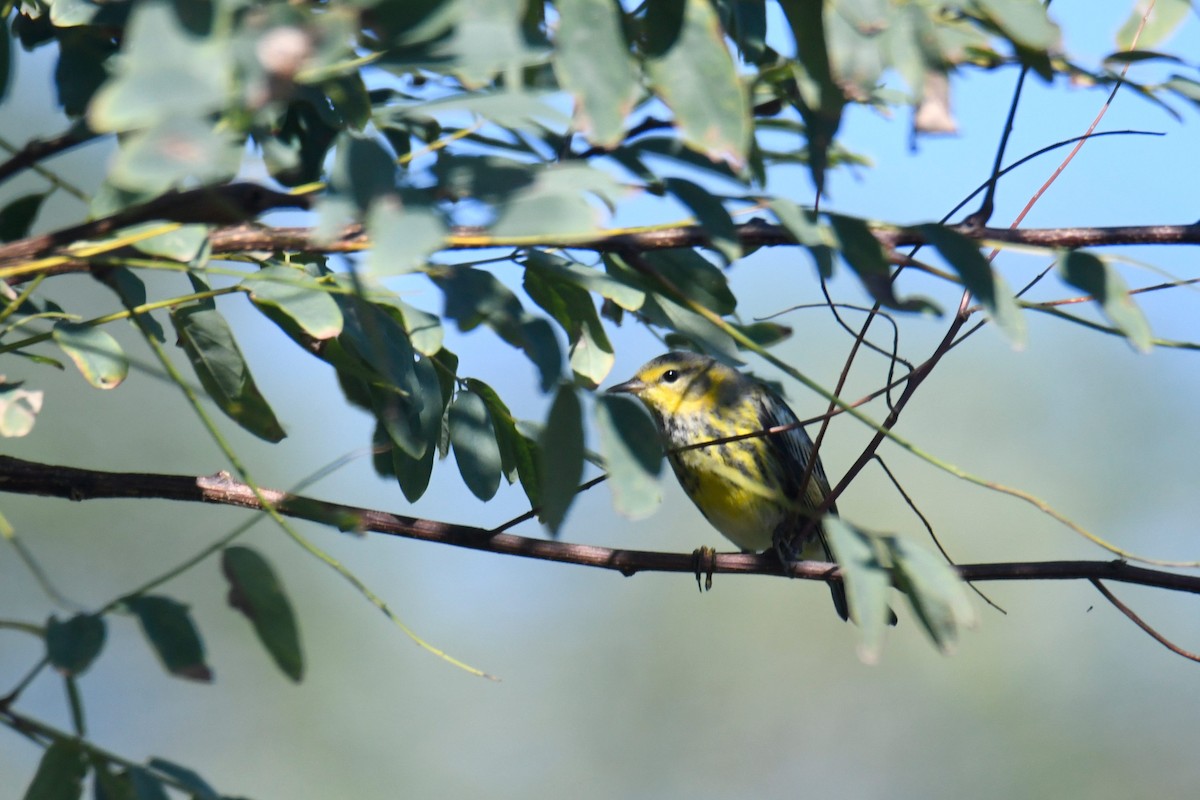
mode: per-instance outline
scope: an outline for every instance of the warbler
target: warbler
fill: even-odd
[[[747,553],[774,549],[783,563],[800,559],[832,560],[820,521],[812,518],[831,490],[819,456],[812,467],[806,488],[799,485],[814,454],[813,443],[788,405],[766,385],[708,356],[687,352],[669,352],[644,364],[630,380],[610,388],[608,392],[627,393],[639,399],[651,413],[667,451],[667,457],[683,489],[706,518],[721,534]],[[835,606],[843,621],[849,617],[843,584],[830,583]],[[793,426],[784,432],[700,446],[704,443],[778,427]],[[826,511],[837,514],[836,505],[830,504]]]

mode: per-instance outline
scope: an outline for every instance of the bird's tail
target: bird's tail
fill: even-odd
[[[840,581],[829,582],[830,589],[835,610],[843,621],[849,621],[849,606],[844,583]],[[817,539],[820,544],[821,554],[826,561],[836,563],[826,537],[823,526],[818,526]]]
[[[829,584],[834,605],[838,614],[843,621],[849,621],[849,609],[847,597],[844,585],[840,582],[833,582]]]
[[[844,581],[829,582],[833,601],[836,611],[843,621],[850,621],[849,608]],[[823,557],[827,561],[837,563],[828,544],[823,527],[819,527],[817,537]],[[888,622],[889,626],[895,626],[899,622],[895,612],[889,609]]]

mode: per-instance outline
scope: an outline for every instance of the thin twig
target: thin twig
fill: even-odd
[[[901,484],[898,479],[886,464],[882,457],[877,453],[874,458],[910,509],[919,519],[938,551],[949,564],[956,565],[956,563],[946,550],[927,518]],[[971,589],[986,603],[1002,614],[1007,615],[1007,611],[996,603],[973,583],[968,583]]]
[[[1176,654],[1195,662],[1200,662],[1200,655],[1183,649],[1173,643],[1157,631],[1111,593],[1101,582],[1098,578],[1090,578],[1089,580],[1105,598],[1128,618],[1141,628],[1145,632],[1165,647]]]

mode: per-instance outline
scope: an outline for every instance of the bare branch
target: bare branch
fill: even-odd
[[[345,253],[366,250],[372,245],[360,225],[349,226],[333,240],[318,239],[310,227],[271,227],[247,223],[264,211],[281,208],[310,208],[312,196],[284,194],[251,184],[234,184],[226,186],[171,193],[113,216],[0,246],[0,274],[28,261],[52,255],[71,255],[59,249],[81,239],[101,237],[127,226],[152,220],[221,225],[209,235],[212,254],[220,257],[251,251],[279,251],[325,253]],[[1145,244],[1200,244],[1200,223],[1185,225],[1165,225],[1026,229],[950,226],[953,230],[978,241],[1052,248],[1071,248]],[[688,225],[657,230],[613,233],[584,237],[544,237],[536,242],[536,247],[577,249],[601,252],[635,252],[660,249],[704,247],[711,243],[703,226]],[[796,245],[796,241],[785,227],[754,218],[737,227],[738,238],[746,248]],[[519,239],[489,236],[485,229],[462,227],[453,230],[444,244],[447,250],[533,246],[526,236]],[[910,258],[896,251],[898,247],[924,244],[926,236],[918,230],[879,227],[874,232],[894,264],[909,264]],[[11,284],[26,281],[38,274],[88,271],[93,266],[84,259],[75,259],[4,276]]]
[[[260,492],[282,514],[350,530],[385,534],[490,552],[612,570],[628,576],[641,572],[695,573],[696,563],[693,554],[617,549],[525,537],[468,526],[411,517],[324,501],[264,488]],[[43,464],[0,455],[0,491],[57,497],[78,501],[105,498],[151,498],[210,503],[262,509],[251,488],[224,473],[202,476],[111,472]],[[966,581],[1017,580],[1109,580],[1200,594],[1200,577],[1134,566],[1119,560],[1027,562],[962,565],[955,567]],[[828,582],[842,579],[834,564],[811,561],[795,562],[784,571],[773,554],[719,554],[711,561],[714,573],[773,575]]]
[[[295,195],[278,192],[252,183],[236,183],[183,191],[169,191],[145,203],[127,208],[113,215],[41,235],[26,238],[0,246],[0,269],[19,264],[24,261],[55,254],[58,249],[88,239],[101,238],[123,228],[149,221],[160,221],[222,225],[239,224],[274,209],[285,208],[309,209],[312,203],[311,194]]]
[[[972,239],[1031,246],[1072,248],[1140,244],[1200,244],[1200,224],[1166,225],[1021,229],[957,226],[951,228]],[[301,250],[321,252],[345,252],[365,249],[371,245],[358,227],[350,229],[333,243],[315,241],[310,228],[279,228],[240,226],[233,229],[217,229],[211,237],[213,254],[225,254],[247,250]],[[547,237],[536,244],[540,247],[590,250],[602,252],[635,251],[708,246],[710,237],[704,227],[697,224],[657,230],[603,234],[587,238],[564,238]],[[795,245],[796,241],[785,227],[754,218],[736,227],[739,238],[745,247]],[[458,228],[447,238],[446,247],[451,250],[519,246],[530,246],[526,240],[516,245],[512,241],[487,235],[486,230],[475,228]],[[874,231],[886,249],[926,243],[924,234],[917,230],[881,228]],[[889,253],[896,262],[904,263],[908,258],[896,253]]]
[[[15,152],[0,165],[0,183],[44,160],[96,138],[96,134],[82,125],[76,125],[63,133],[47,139],[31,139],[19,150]]]

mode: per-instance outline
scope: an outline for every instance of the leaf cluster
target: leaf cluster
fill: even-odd
[[[941,312],[931,301],[905,293],[897,263],[961,287],[1014,344],[1024,342],[1026,304],[980,251],[980,242],[939,222],[915,227],[945,265],[930,265],[888,249],[875,222],[798,201],[771,184],[774,167],[799,165],[820,199],[830,170],[866,162],[837,139],[848,107],[913,110],[917,131],[953,128],[946,85],[963,70],[1028,70],[1044,79],[1113,86],[1121,65],[1148,60],[1168,70],[1160,82],[1129,85],[1165,109],[1200,104],[1196,63],[1150,50],[1127,50],[1091,67],[1062,55],[1059,28],[1037,0],[665,0],[635,4],[606,0],[339,0],[308,3],[30,0],[0,5],[0,99],[21,51],[54,48],[54,88],[65,128],[54,145],[29,140],[0,170],[0,179],[35,171],[48,185],[0,206],[0,243],[33,239],[48,198],[65,191],[86,199],[88,218],[98,221],[176,190],[212,188],[218,207],[138,224],[92,240],[60,242],[46,259],[6,261],[0,245],[0,352],[27,369],[75,367],[90,386],[110,391],[127,379],[131,361],[105,326],[128,319],[154,348],[173,342],[210,400],[234,423],[268,443],[288,435],[253,376],[226,311],[247,302],[297,348],[330,368],[348,402],[373,416],[373,463],[413,502],[426,493],[435,464],[451,458],[469,491],[486,502],[507,484],[518,485],[552,534],[564,523],[590,459],[607,469],[617,509],[634,518],[657,506],[662,455],[650,420],[626,398],[588,399],[614,366],[613,326],[641,324],[669,347],[699,350],[735,364],[791,335],[784,325],[742,319],[727,269],[748,253],[734,219],[745,212],[769,215],[786,229],[823,279],[844,263],[878,305],[902,312]],[[870,654],[877,653],[890,586],[902,590],[937,645],[946,649],[972,616],[955,573],[905,540],[835,524],[832,541]],[[110,609],[45,624],[47,659],[71,684],[102,652],[109,610],[132,616],[170,674],[211,680],[202,642],[185,605],[161,594],[134,593]],[[40,731],[48,748],[27,797],[73,797],[89,770],[103,798],[160,797],[165,784],[201,797],[217,796],[200,778],[171,763],[125,764],[68,736]],[[261,224],[219,190],[246,173],[312,202],[314,248],[240,252],[214,260],[209,235],[232,221]],[[272,659],[292,681],[304,674],[299,629],[279,580],[259,554],[240,546],[221,552],[232,606],[247,616]],[[1054,252],[1060,282],[1087,293],[1112,328],[1142,350],[1156,342],[1112,259],[1081,251]],[[544,419],[528,420],[446,345],[445,326],[496,337],[530,370],[549,407]],[[670,218],[691,217],[706,231],[704,248],[557,247],[650,230],[612,227],[630,202],[649,198]],[[52,293],[56,268],[83,262],[112,294],[112,313],[90,318],[59,305]],[[39,163],[57,151],[104,142],[116,152],[101,184],[84,191]],[[0,437],[30,436],[44,398],[8,366],[0,380]],[[319,247],[365,231],[372,249],[344,263],[325,257]],[[1169,6],[1139,45],[1150,49],[1181,22],[1186,2]],[[423,308],[407,300],[417,288],[437,299]],[[599,456],[587,449],[586,430],[598,432]]]

